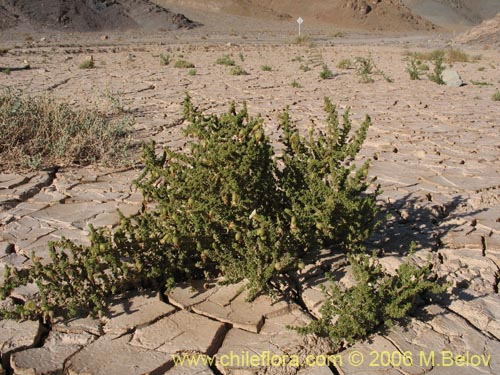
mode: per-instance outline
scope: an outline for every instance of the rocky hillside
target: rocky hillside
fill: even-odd
[[[432,23],[414,14],[401,0],[331,0],[327,1],[319,0],[298,1],[294,0],[209,0],[205,1],[191,0],[153,0],[158,4],[166,6],[173,5],[220,13],[225,13],[262,18],[285,19],[293,20],[300,16],[310,23],[318,22],[330,24],[334,27],[341,27],[358,29],[398,31],[415,30],[429,30],[433,28]]]
[[[47,0],[43,1],[21,0],[0,0],[0,29],[16,26],[22,24],[28,24],[36,28],[64,29],[74,31],[121,30],[135,28],[141,28],[150,30],[161,29],[169,30],[181,28],[190,28],[197,25],[180,14],[173,13],[162,7],[147,0]]]
[[[467,44],[480,44],[500,47],[500,12],[496,17],[490,20],[485,21],[481,24],[473,28],[464,34],[455,39],[457,42]]]

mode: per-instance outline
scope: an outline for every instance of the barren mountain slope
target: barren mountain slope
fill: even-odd
[[[419,15],[442,27],[459,30],[476,25],[487,19],[494,17],[498,13],[500,13],[500,0],[402,0],[414,13]]]
[[[308,22],[318,22],[331,24],[332,26],[373,30],[389,30],[394,31],[417,30],[430,30],[433,26],[430,22],[413,14],[409,8],[405,6],[401,0],[332,0],[328,1],[318,0],[301,1],[291,0],[210,0],[206,1],[190,0],[152,0],[156,3],[165,6],[171,5],[184,6],[209,11],[257,17],[263,17],[295,20],[299,15]]]
[[[28,23],[35,27],[43,27],[76,31],[91,31],[96,30],[141,28],[148,29],[175,29],[195,26],[192,22],[183,16],[170,12],[164,8],[157,5],[148,0],[47,0],[43,1],[21,0],[0,0],[0,29],[23,23]]]
[[[500,47],[500,13],[495,18],[485,21],[481,24],[473,28],[464,34],[455,39],[458,43],[475,44],[492,45]]]

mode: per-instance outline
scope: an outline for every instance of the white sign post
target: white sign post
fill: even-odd
[[[298,34],[300,37],[301,33],[301,25],[303,22],[303,20],[300,16],[297,20],[297,22],[299,26],[299,30]]]

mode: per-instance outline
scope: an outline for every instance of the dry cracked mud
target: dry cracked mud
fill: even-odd
[[[248,103],[250,113],[263,115],[270,137],[277,137],[278,114],[286,105],[302,130],[323,126],[322,98],[327,96],[342,109],[349,107],[355,123],[359,123],[367,113],[373,121],[361,158],[373,158],[370,172],[382,186],[381,207],[393,216],[373,237],[372,247],[383,250],[382,264],[390,272],[397,268],[413,240],[417,246],[413,257],[416,263],[434,262],[439,276],[451,281],[448,297],[425,308],[404,327],[396,326],[340,353],[343,360],[329,367],[252,367],[223,363],[222,356],[245,352],[300,356],[328,353],[328,343],[287,330],[287,325],[304,325],[316,315],[324,298],[320,290],[325,270],[335,270],[346,285],[352,282],[342,259],[326,251],[303,274],[305,310],[289,301],[274,301],[264,296],[249,305],[240,286],[216,286],[206,289],[195,284],[180,285],[165,299],[155,294],[129,295],[115,301],[108,315],[99,320],[90,318],[54,323],[49,332],[38,322],[0,321],[0,350],[2,367],[16,375],[35,374],[346,374],[500,374],[500,297],[498,293],[500,258],[500,106],[490,98],[499,85],[499,51],[470,49],[469,53],[483,55],[478,62],[453,64],[467,84],[458,88],[437,85],[427,79],[412,82],[406,72],[406,51],[443,46],[445,41],[433,36],[397,38],[353,35],[342,39],[321,35],[314,46],[291,45],[281,30],[230,35],[211,30],[158,34],[109,34],[106,39],[97,34],[71,35],[63,44],[61,35],[44,35],[44,41],[25,42],[9,33],[3,43],[10,50],[1,57],[1,66],[20,66],[27,60],[32,68],[0,75],[0,85],[23,90],[33,95],[50,94],[77,107],[108,108],[110,92],[135,117],[134,141],[156,140],[158,147],[182,145],[182,101],[187,91],[195,104],[210,112],[223,112],[232,100]],[[0,173],[0,279],[6,264],[17,267],[30,267],[30,253],[48,260],[47,242],[63,237],[86,243],[89,225],[114,227],[118,221],[117,208],[128,215],[139,211],[143,197],[131,185],[141,168],[106,169],[99,167],[69,167],[47,172]],[[372,84],[362,84],[354,71],[335,68],[342,59],[369,56],[394,82],[390,83],[377,74]],[[468,353],[492,357],[487,365],[456,367],[438,366],[447,351],[460,355]],[[411,365],[369,367],[374,351],[413,355]],[[174,356],[186,353],[216,355],[213,365],[174,366]],[[188,75],[187,70],[159,64],[159,54],[170,54],[174,61],[181,57],[195,64],[196,75]],[[216,58],[229,53],[250,75],[232,76],[227,67],[215,64]],[[321,80],[318,74],[325,63],[336,73],[333,79]],[[364,355],[365,361],[357,368],[347,361],[353,351]],[[91,54],[97,67],[85,71],[77,66]],[[418,361],[420,352],[427,356],[434,350],[435,362]],[[30,286],[18,291],[18,299],[36,291]],[[261,71],[261,65],[270,65],[272,71]],[[309,65],[311,71],[300,71],[300,65]],[[492,85],[473,85],[481,80]],[[290,86],[295,79],[302,88]]]

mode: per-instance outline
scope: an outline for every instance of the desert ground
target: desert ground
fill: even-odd
[[[182,102],[187,92],[195,105],[211,113],[223,113],[233,100],[240,107],[246,101],[250,114],[262,116],[271,139],[279,137],[278,116],[286,106],[301,130],[324,128],[323,97],[328,97],[342,109],[350,108],[355,127],[369,114],[373,121],[359,161],[371,159],[370,173],[382,187],[379,205],[392,216],[378,231],[368,246],[380,251],[382,264],[390,271],[397,268],[413,241],[417,248],[412,260],[421,265],[431,260],[439,277],[451,282],[445,297],[419,310],[413,318],[340,353],[344,360],[336,365],[304,368],[225,366],[219,361],[210,366],[176,367],[171,356],[177,353],[199,353],[220,356],[235,353],[328,354],[327,343],[286,330],[288,324],[299,324],[316,316],[325,297],[320,290],[327,268],[341,275],[341,282],[350,285],[349,271],[338,257],[325,250],[304,276],[303,308],[285,301],[272,302],[266,295],[249,304],[236,286],[215,286],[206,290],[194,283],[178,286],[166,299],[150,292],[124,296],[114,302],[110,314],[100,319],[83,318],[44,326],[41,322],[0,320],[0,373],[27,374],[346,374],[500,374],[500,298],[498,291],[500,272],[500,104],[491,97],[500,87],[500,51],[487,45],[455,46],[452,31],[417,31],[394,33],[356,31],[318,24],[302,27],[309,39],[303,44],[293,43],[298,28],[294,20],[267,20],[193,10],[183,14],[205,25],[191,30],[69,33],[48,30],[35,32],[28,28],[1,31],[0,46],[8,51],[0,57],[1,67],[22,67],[28,62],[31,68],[0,75],[0,88],[10,88],[34,95],[50,95],[77,108],[97,108],[102,111],[119,110],[131,119],[134,148],[130,149],[130,164],[118,169],[96,165],[85,167],[72,166],[44,171],[13,172],[4,167],[0,177],[0,280],[6,265],[28,267],[30,254],[49,259],[47,243],[64,237],[84,243],[88,241],[88,225],[114,227],[119,220],[116,209],[131,215],[141,208],[142,198],[131,182],[141,173],[140,144],[154,139],[158,147],[183,145]],[[409,52],[428,51],[452,45],[476,59],[452,64],[465,83],[460,87],[439,86],[425,77],[412,81],[406,71]],[[356,70],[336,67],[343,60],[369,56],[384,75],[372,74],[373,83],[362,83]],[[412,365],[370,366],[375,351],[413,355]],[[447,366],[441,359],[446,353],[491,356],[489,363]],[[214,63],[225,54],[230,56],[249,74],[232,76],[230,67]],[[179,58],[194,63],[195,71],[173,67]],[[334,72],[332,79],[319,78],[324,63]],[[95,69],[79,69],[79,65],[92,55]],[[435,351],[435,363],[418,361],[421,352],[428,356]],[[365,356],[358,367],[348,361],[353,353]],[[16,293],[21,301],[34,292],[30,287]],[[172,56],[170,65],[159,64],[161,54]]]

